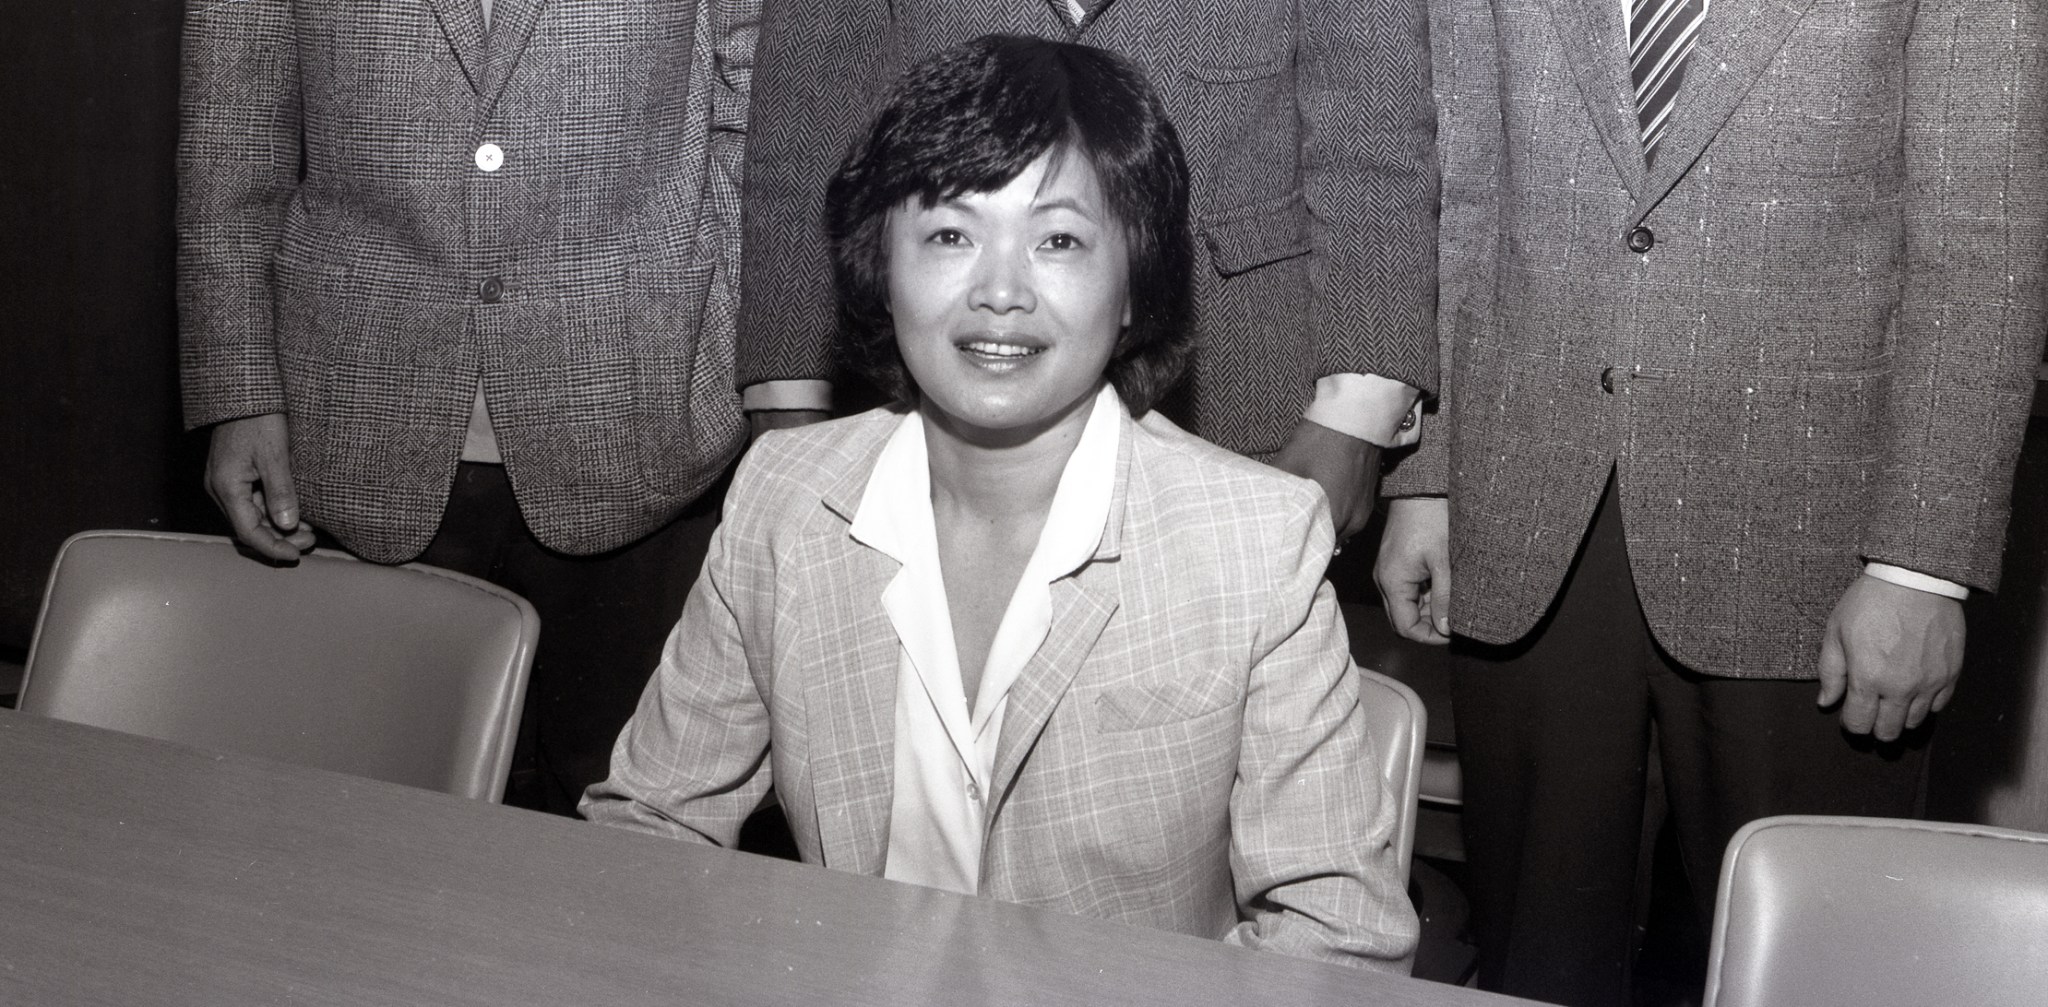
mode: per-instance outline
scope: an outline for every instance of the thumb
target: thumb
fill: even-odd
[[[291,474],[288,449],[284,444],[267,445],[257,454],[256,465],[263,487],[263,499],[272,524],[279,530],[287,533],[295,530],[299,522],[299,507]]]
[[[1819,707],[1830,707],[1841,701],[1845,695],[1847,679],[1847,665],[1846,656],[1838,633],[1831,621],[1824,638],[1818,664],[1820,687],[1817,703]]]
[[[1450,633],[1450,622],[1448,616],[1450,610],[1452,581],[1449,559],[1447,552],[1432,552],[1427,561],[1431,578],[1431,593],[1430,606],[1436,630],[1439,635],[1448,637]]]

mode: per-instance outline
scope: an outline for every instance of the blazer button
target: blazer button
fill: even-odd
[[[1632,251],[1638,253],[1645,253],[1652,249],[1655,243],[1654,231],[1645,226],[1637,226],[1626,234],[1626,245]]]
[[[1614,392],[1613,367],[1606,367],[1601,372],[1599,378],[1599,383],[1603,392],[1610,394]]]
[[[480,285],[478,295],[481,302],[487,304],[494,304],[499,302],[503,296],[504,288],[503,282],[499,277],[493,276],[484,280]]]
[[[477,169],[487,173],[497,171],[504,163],[504,151],[494,143],[483,143],[475,152],[474,158]]]

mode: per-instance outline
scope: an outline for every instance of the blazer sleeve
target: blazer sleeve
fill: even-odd
[[[176,158],[177,292],[184,422],[190,428],[286,408],[274,341],[272,270],[288,203],[298,183],[302,156],[301,105],[291,0],[247,0],[235,3],[188,0],[184,24],[179,139]]]
[[[765,381],[832,378],[836,306],[823,226],[823,198],[827,182],[866,119],[884,55],[890,12],[876,0],[767,0],[756,58],[744,179],[743,255],[736,369],[740,388]]]
[[[1323,374],[1374,373],[1429,391],[1437,386],[1433,315],[1436,288],[1435,225],[1437,185],[1426,12],[1422,0],[1305,0],[1300,9],[1297,82],[1302,121],[1302,182],[1309,209],[1312,289],[1316,302],[1310,316]]]
[[[1368,743],[1347,637],[1332,590],[1323,577],[1334,539],[1320,496],[1289,526],[1292,534],[1276,552],[1275,577],[1247,689],[1237,775],[1230,801],[1231,865],[1240,920],[1224,939],[1238,945],[1402,973],[1409,971],[1419,931],[1394,849],[1394,808],[1384,792],[1383,772]]]
[[[759,588],[746,574],[757,567],[745,558],[759,552],[736,514],[760,510],[763,503],[749,468],[744,462],[729,494],[721,524],[713,536],[704,566],[664,647],[661,661],[612,752],[609,778],[589,788],[578,808],[588,821],[732,848],[747,817],[762,805],[772,787],[769,710],[753,675],[741,631],[741,614]]]
[[[1423,420],[1420,443],[1414,452],[1398,459],[1384,479],[1381,493],[1390,497],[1446,494],[1449,486],[1452,354],[1461,325],[1479,324],[1478,311],[1491,308],[1478,299],[1491,296],[1498,238],[1498,169],[1502,139],[1497,37],[1491,6],[1486,0],[1442,0],[1431,5],[1430,37],[1441,178],[1441,191],[1436,248],[1439,290],[1435,311],[1439,378],[1435,400]]]
[[[699,0],[693,62],[708,69],[709,102],[706,189],[697,247],[716,250],[717,271],[700,328],[699,345],[736,346],[736,318],[742,260],[741,199],[752,75],[759,30],[761,0]]]
[[[2044,13],[2039,0],[1921,0],[1905,48],[1905,266],[1901,304],[1894,321],[1891,370],[1879,447],[1883,465],[1877,514],[1863,541],[1864,556],[1987,590],[1997,586],[2011,481],[2039,364],[2048,290],[2048,90],[2044,82]]]

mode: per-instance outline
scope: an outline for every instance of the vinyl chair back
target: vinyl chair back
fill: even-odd
[[[1949,1004],[1995,1007],[2048,1004],[2048,836],[1989,827],[1875,818],[1788,816],[1757,820],[1732,839],[1721,872],[1704,1007],[1873,1007]]]
[[[1360,666],[1360,704],[1365,713],[1370,742],[1382,768],[1387,793],[1396,808],[1396,846],[1402,879],[1407,880],[1413,846],[1427,717],[1422,701],[1411,688],[1387,676]]]
[[[494,801],[502,797],[539,621],[524,598],[473,578],[421,565],[386,567],[320,551],[293,566],[279,568],[240,553],[223,537],[99,530],[73,536],[61,549],[46,589],[18,706],[23,712]]]

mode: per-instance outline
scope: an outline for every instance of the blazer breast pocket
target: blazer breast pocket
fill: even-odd
[[[1096,693],[1089,702],[1089,718],[1092,727],[1099,733],[1121,733],[1193,721],[1235,709],[1240,705],[1243,692],[1224,676],[1203,675],[1183,679],[1125,684],[1106,688]]]

